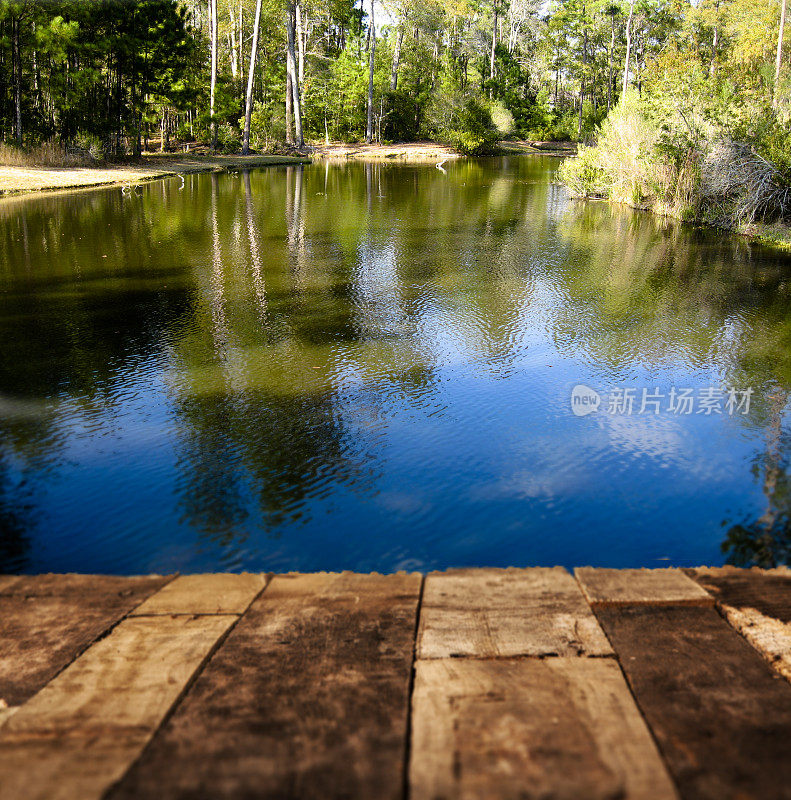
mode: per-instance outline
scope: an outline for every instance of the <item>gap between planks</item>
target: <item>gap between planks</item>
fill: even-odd
[[[192,684],[244,613],[267,586],[267,576],[226,576],[211,582],[224,588],[214,601],[232,608],[238,613],[214,614],[171,613],[193,606],[198,610],[205,609],[205,597],[195,593],[197,581],[191,576],[178,577],[163,586],[164,598],[155,593],[109,628],[22,707],[0,711],[0,799],[20,797],[65,800],[84,800],[103,797],[111,785],[121,780],[190,689]],[[148,615],[135,614],[149,603],[160,613]]]
[[[419,793],[414,791],[409,779],[412,758],[421,756],[421,750],[412,744],[415,723],[413,704],[416,693],[416,681],[418,672],[423,670],[422,664],[440,664],[447,661],[451,667],[471,671],[488,670],[511,669],[522,670],[519,664],[544,664],[535,674],[551,674],[557,666],[568,660],[582,664],[586,662],[592,665],[611,663],[617,657],[610,646],[608,652],[587,652],[583,647],[581,653],[578,643],[572,642],[574,655],[562,655],[557,652],[545,652],[557,646],[550,644],[549,648],[545,638],[538,648],[523,644],[514,645],[513,629],[509,629],[507,625],[497,628],[508,609],[508,604],[494,603],[486,609],[486,598],[479,595],[476,602],[467,602],[460,605],[452,603],[454,613],[460,616],[473,632],[471,647],[469,640],[465,645],[470,652],[453,652],[450,656],[435,658],[421,658],[419,654],[421,641],[423,613],[426,607],[425,598],[427,582],[432,576],[421,577],[418,601],[411,635],[412,647],[410,678],[408,696],[410,700],[406,717],[407,731],[407,754],[403,764],[404,788],[407,797],[419,798]],[[640,606],[654,606],[658,609],[664,605],[679,606],[691,605],[712,606],[715,600],[707,593],[701,598],[697,585],[685,575],[695,589],[694,593],[689,588],[689,584],[681,581],[685,585],[681,595],[675,594],[660,596],[661,592],[657,592],[653,601],[645,592],[646,581],[641,581],[643,587],[629,594],[622,594],[608,604],[607,598],[592,601],[600,608],[635,605]],[[244,609],[228,616],[235,616],[235,621],[217,640],[214,645],[183,686],[180,694],[165,713],[155,729],[160,730],[178,709],[181,701],[188,693],[215,653],[216,654],[251,604],[268,586],[268,575],[256,597],[251,600]],[[185,607],[175,602],[177,598],[172,587],[164,598],[160,597],[152,604],[153,597],[138,606],[123,621],[136,619],[143,623],[149,621],[154,624],[159,616],[166,619],[172,615],[174,610]],[[180,586],[186,596],[190,583],[195,584],[201,576],[182,576],[171,581],[170,587],[182,580]],[[187,615],[197,619],[206,618],[210,619],[225,615],[215,609],[227,607],[215,604],[213,612],[201,611]],[[563,625],[558,626],[553,624],[550,628],[550,633],[560,630],[563,634],[561,641],[562,648],[569,648],[568,628]],[[613,789],[613,783],[600,768],[601,764],[593,769],[601,781],[601,787]],[[493,572],[532,573],[534,570],[494,571],[483,570],[469,572]],[[580,593],[586,592],[578,574],[574,583]],[[439,629],[445,639],[440,638],[442,646],[447,646],[449,640],[444,631]],[[138,754],[133,763],[138,761],[151,742],[149,737],[149,742]],[[101,638],[107,638],[123,622],[119,623]],[[544,627],[537,630],[541,636],[546,638],[547,631]],[[11,585],[5,584],[0,590],[11,591]],[[480,636],[480,629],[489,631],[487,636]],[[145,605],[155,610],[145,614]],[[509,647],[523,652],[508,653]],[[694,595],[691,599],[683,595],[686,591]],[[633,697],[632,687],[628,686],[629,697]],[[434,573],[433,577],[441,578],[443,574]],[[554,618],[557,623],[558,614],[555,608]],[[644,571],[639,571],[643,578],[647,577]],[[590,610],[589,603],[582,603]],[[455,645],[451,638],[451,649]],[[593,665],[584,669],[594,669]],[[584,600],[591,600],[587,595]],[[657,583],[653,578],[655,588]],[[755,647],[755,642],[749,642]],[[476,651],[482,649],[482,654]],[[632,793],[625,796],[632,797]]]

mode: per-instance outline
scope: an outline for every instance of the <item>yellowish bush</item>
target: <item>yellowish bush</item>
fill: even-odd
[[[69,151],[54,140],[50,140],[30,149],[23,149],[0,142],[0,164],[7,166],[14,166],[30,168],[41,167],[72,167],[89,166],[96,162],[89,152],[81,150],[75,150]]]

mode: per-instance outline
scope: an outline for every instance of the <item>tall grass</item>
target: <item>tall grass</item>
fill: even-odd
[[[568,160],[561,166],[560,177],[574,197],[603,198],[686,220],[705,222],[733,229],[759,221],[768,222],[791,219],[791,182],[782,170],[747,144],[733,141],[723,132],[709,130],[706,136],[689,137],[652,120],[636,98],[632,97],[615,108],[602,125],[595,146],[581,148],[577,158]]]
[[[15,146],[0,142],[0,165],[30,168],[43,167],[82,167],[96,165],[96,159],[89,150],[77,149],[68,150],[54,140],[49,140],[32,148],[24,149]]]

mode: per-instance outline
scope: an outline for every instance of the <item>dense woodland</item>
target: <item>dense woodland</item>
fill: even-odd
[[[690,219],[701,218],[731,227],[760,219],[787,217],[791,206],[791,48],[784,48],[786,0],[619,0],[169,0],[0,0],[0,132],[6,144],[27,149],[45,146],[98,159],[139,155],[144,149],[172,149],[196,141],[222,152],[264,151],[325,141],[401,141],[432,137],[467,153],[486,152],[505,136],[598,142],[564,167],[563,178],[577,195],[607,197]]]
[[[30,147],[48,140],[106,157],[136,154],[147,147],[168,148],[186,141],[202,141],[222,151],[240,151],[248,127],[251,148],[262,151],[287,143],[332,140],[401,141],[429,137],[449,142],[466,152],[483,151],[507,134],[538,139],[585,139],[630,88],[640,96],[672,104],[701,99],[704,115],[765,112],[785,122],[790,55],[776,52],[781,7],[777,0],[702,0],[694,6],[683,0],[392,0],[130,0],[0,0],[0,132],[5,142]]]

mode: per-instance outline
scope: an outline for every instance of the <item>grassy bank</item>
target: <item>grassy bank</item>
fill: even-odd
[[[311,154],[318,158],[333,160],[375,160],[384,159],[405,162],[416,162],[458,158],[461,154],[448,145],[428,141],[390,144],[338,143],[314,146]],[[513,141],[501,141],[495,151],[500,154],[537,154],[561,156],[573,155],[577,149],[576,144],[569,142]]]
[[[0,195],[82,188],[107,185],[128,185],[175,175],[289,164],[306,163],[310,160],[303,157],[259,155],[244,156],[232,155],[202,155],[165,154],[145,156],[136,163],[90,167],[54,167],[0,166]]]
[[[384,159],[408,162],[432,161],[446,159],[457,158],[460,154],[450,147],[439,143],[427,141],[399,143],[394,144],[336,143],[317,145],[312,148],[312,153],[314,157],[330,160],[377,160]]]
[[[459,153],[449,146],[434,142],[423,141],[397,144],[333,143],[310,147],[310,158],[299,156],[275,155],[146,154],[135,163],[87,165],[83,163],[41,166],[0,164],[0,195],[11,195],[35,192],[75,189],[107,185],[128,185],[180,174],[302,163],[308,163],[313,159],[333,161],[362,160],[385,160],[404,163],[437,162],[462,157]],[[505,154],[537,154],[567,156],[576,152],[576,145],[569,143],[509,141],[500,143],[499,151]]]
[[[791,246],[791,183],[787,172],[769,154],[762,152],[762,142],[736,140],[726,129],[712,127],[686,135],[663,119],[658,119],[635,97],[617,106],[604,122],[595,145],[581,147],[577,158],[570,159],[561,166],[559,177],[574,197],[612,201],[688,222],[712,226],[786,247]]]

